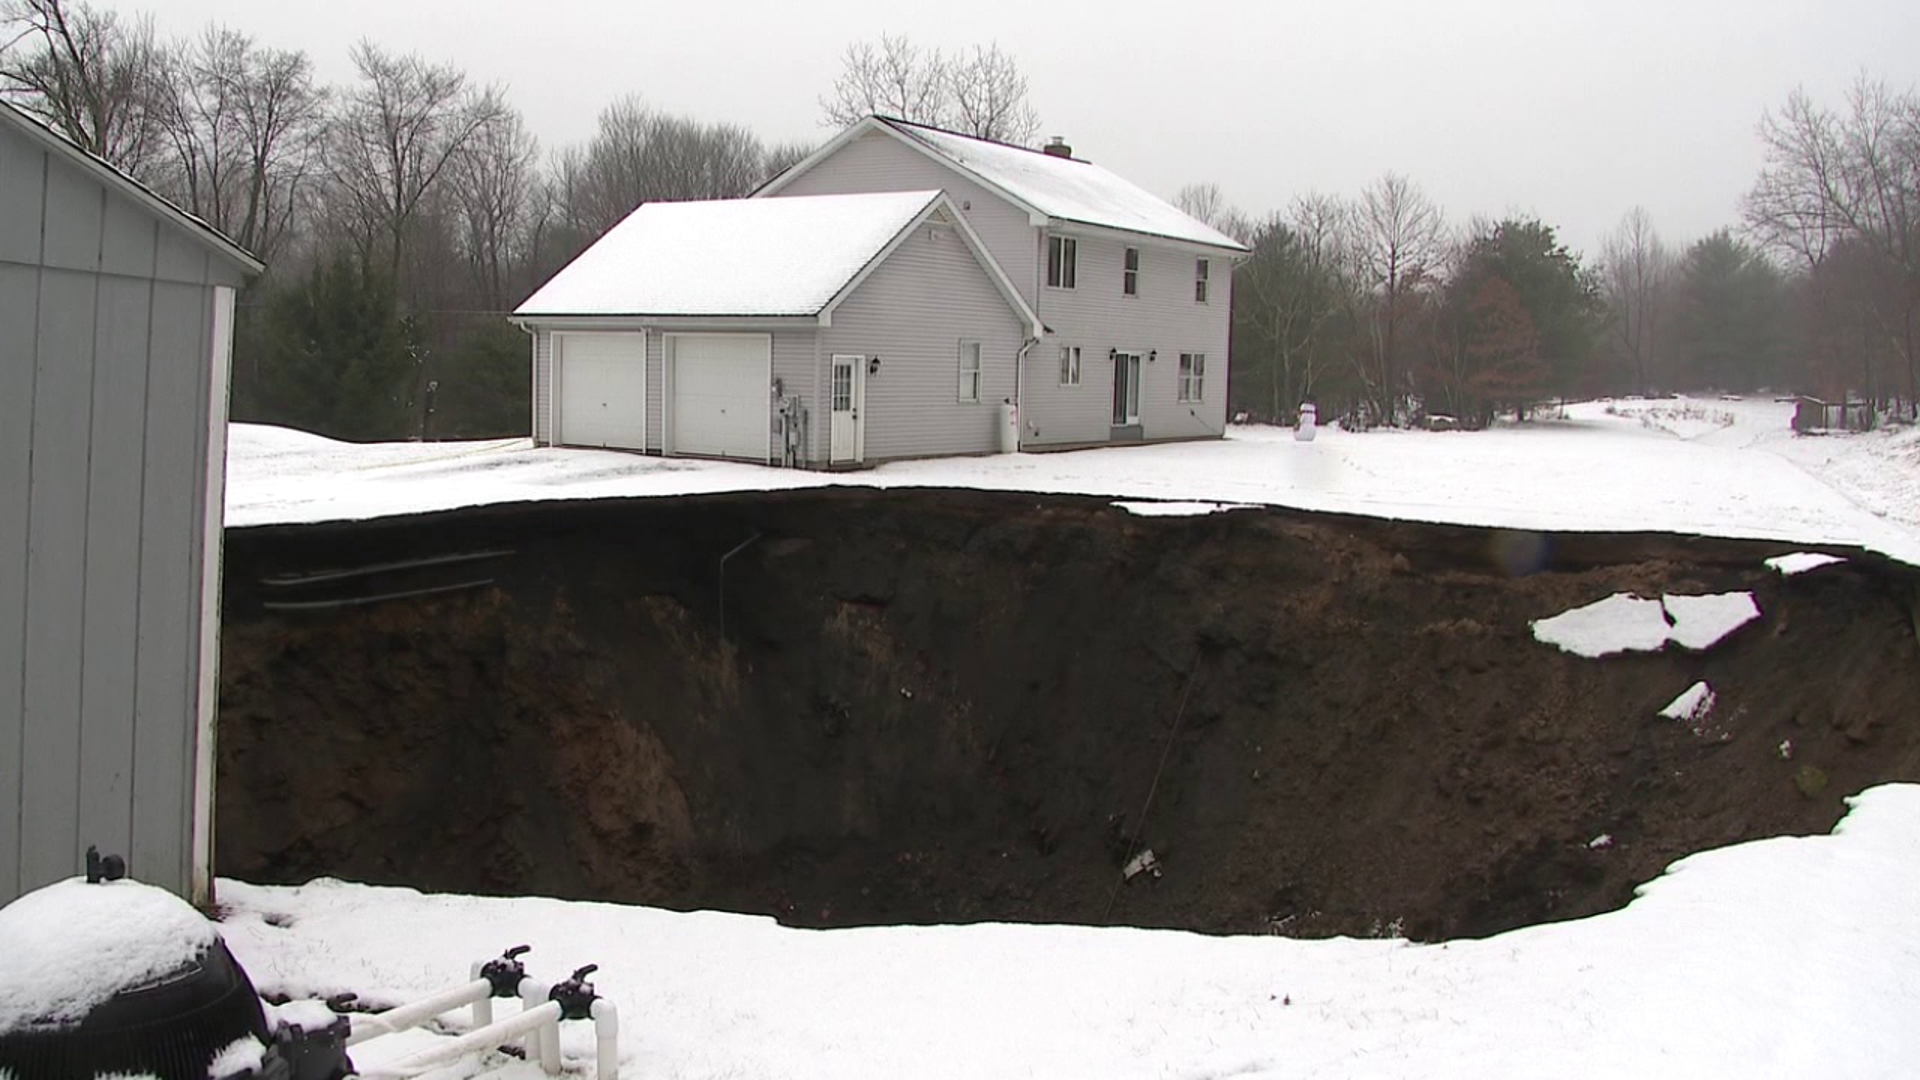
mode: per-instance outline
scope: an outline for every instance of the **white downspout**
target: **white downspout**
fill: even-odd
[[[1016,427],[1016,449],[1024,440],[1024,430],[1027,423],[1024,398],[1025,366],[1030,350],[1039,343],[1040,337],[1027,337],[1018,351],[1016,361],[1016,391],[1015,395]]]

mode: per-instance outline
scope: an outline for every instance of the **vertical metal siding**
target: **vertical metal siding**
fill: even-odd
[[[201,488],[202,414],[211,299],[206,288],[157,282],[154,293],[146,437],[134,728],[136,772],[133,788],[135,810],[129,864],[134,874],[169,883],[186,883],[191,802],[189,796],[198,666],[198,641],[183,629],[191,625],[199,604],[200,508],[190,494]]]
[[[553,388],[552,375],[553,332],[538,328],[533,335],[533,390],[532,403],[533,413],[532,436],[536,444],[546,445],[552,442],[552,434],[549,429],[551,396]]]
[[[1224,431],[1230,309],[1230,260],[1211,256],[1210,303],[1193,301],[1195,254],[1153,245],[1144,238],[1133,243],[1102,237],[1079,236],[1077,289],[1043,289],[1041,315],[1052,332],[1030,355],[1022,426],[1026,446],[1108,440],[1111,434],[1112,350],[1158,352],[1157,360],[1143,363],[1140,403],[1142,433],[1146,440],[1216,436]],[[1180,352],[1201,352],[1207,356],[1202,403],[1177,402]],[[1076,388],[1058,384],[1058,350],[1063,344],[1082,347],[1082,383]],[[1122,295],[1123,250],[1130,245],[1141,252],[1137,296]]]
[[[0,230],[0,329],[12,346],[0,355],[0,503],[17,509],[0,517],[0,901],[75,872],[85,843],[124,851],[136,876],[186,894],[192,884],[193,767],[201,689],[199,633],[208,521],[219,519],[208,497],[216,480],[210,281],[239,286],[245,269],[18,131],[0,132]]]
[[[0,358],[0,504],[10,509],[0,515],[0,904],[18,893],[22,830],[19,818],[22,773],[21,749],[24,714],[28,517],[20,508],[27,507],[31,481],[30,454],[32,431],[39,274],[35,268],[0,261],[0,329],[13,339]],[[0,205],[19,205],[6,201],[7,190],[0,190]],[[11,253],[0,246],[0,257]]]
[[[825,353],[880,356],[880,369],[866,380],[865,447],[868,462],[895,458],[996,451],[1000,402],[1014,395],[1015,360],[1024,335],[1020,322],[959,235],[950,228],[933,233],[923,225],[834,312],[833,325],[821,331]],[[964,339],[982,342],[982,393],[978,404],[958,401],[959,342]],[[824,431],[828,418],[822,413],[817,424]]]
[[[1035,301],[1038,278],[1034,254],[1035,228],[1025,212],[960,172],[883,133],[874,132],[854,140],[794,180],[774,197],[943,189],[963,213],[988,250],[1030,306]]]
[[[152,282],[126,278],[101,278],[100,304],[95,314],[96,340],[91,427],[100,434],[117,433],[117,438],[93,440],[86,487],[88,506],[85,554],[88,576],[83,613],[83,689],[80,701],[81,772],[93,785],[80,802],[79,841],[124,854],[132,850],[134,673],[124,659],[137,654],[140,585],[140,530],[127,528],[121,508],[141,506],[148,375],[148,328],[151,312]]]
[[[77,810],[81,797],[78,705],[81,693],[82,613],[87,568],[83,541],[88,532],[85,471],[89,448],[96,275],[48,269],[41,279],[31,455],[33,474],[27,501],[28,534],[22,754],[23,766],[19,810],[23,841],[21,875],[24,883],[40,883],[73,873],[79,849]],[[48,240],[65,230],[51,227],[57,204],[50,197]],[[67,256],[76,250],[69,234]]]

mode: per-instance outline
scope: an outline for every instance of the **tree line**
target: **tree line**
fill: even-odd
[[[1863,77],[1836,109],[1797,92],[1759,122],[1765,164],[1730,226],[1680,245],[1663,240],[1644,208],[1629,209],[1593,260],[1570,250],[1546,222],[1522,215],[1450,226],[1437,206],[1404,176],[1389,173],[1352,198],[1303,195],[1283,211],[1253,219],[1226,206],[1216,186],[1192,185],[1177,197],[1182,208],[1247,242],[1253,252],[1234,274],[1230,408],[1257,418],[1289,423],[1303,401],[1358,426],[1434,423],[1480,426],[1564,397],[1680,392],[1803,393],[1834,400],[1865,400],[1881,415],[1915,418],[1920,386],[1920,97]]]
[[[236,338],[233,416],[361,440],[525,434],[529,420],[528,341],[504,313],[643,201],[740,197],[808,153],[809,144],[766,142],[744,127],[664,114],[633,95],[608,104],[585,143],[543,149],[499,86],[478,84],[459,68],[362,42],[352,49],[354,77],[339,86],[318,83],[309,57],[216,25],[189,39],[163,40],[149,20],[64,0],[0,0],[0,93],[255,251],[271,269],[243,298]],[[1567,396],[1765,390],[1866,398],[1884,412],[1913,415],[1920,369],[1920,98],[1863,78],[1837,110],[1797,93],[1759,124],[1767,163],[1729,227],[1679,246],[1662,239],[1645,210],[1631,209],[1594,259],[1568,249],[1550,224],[1526,215],[1452,223],[1409,177],[1389,173],[1352,197],[1308,194],[1263,217],[1234,211],[1214,185],[1189,185],[1175,201],[1253,249],[1234,274],[1229,409],[1257,418],[1288,422],[1303,401],[1359,426],[1434,423],[1480,426]],[[820,114],[829,127],[875,112],[1029,145],[1041,128],[1016,61],[995,46],[948,53],[887,36],[849,46]]]
[[[232,415],[356,440],[525,434],[529,420],[528,338],[503,317],[540,283],[643,201],[738,197],[811,150],[807,145],[766,143],[742,126],[670,116],[631,96],[607,105],[588,141],[547,153],[497,86],[478,84],[459,68],[361,43],[352,48],[353,80],[322,86],[307,53],[264,46],[245,34],[214,25],[189,39],[163,40],[150,20],[60,0],[0,0],[0,91],[86,150],[96,153],[258,254],[271,269],[242,299],[236,336]]]

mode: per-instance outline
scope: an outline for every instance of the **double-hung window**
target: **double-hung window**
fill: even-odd
[[[1065,387],[1078,386],[1081,382],[1081,348],[1077,346],[1062,346],[1059,351],[1059,385]]]
[[[1209,271],[1209,259],[1199,257],[1196,261],[1195,274],[1195,301],[1199,303],[1206,303],[1208,299]]]
[[[1179,359],[1179,367],[1177,389],[1177,400],[1181,402],[1201,402],[1204,398],[1205,355],[1201,353],[1181,353]]]
[[[1048,237],[1047,286],[1068,289],[1076,288],[1077,277],[1077,241],[1071,237],[1053,235]]]
[[[1122,290],[1124,296],[1137,296],[1140,259],[1140,249],[1129,247],[1124,249],[1123,275]]]
[[[961,341],[959,352],[958,377],[958,400],[963,403],[978,403],[982,398],[982,344],[977,341]]]

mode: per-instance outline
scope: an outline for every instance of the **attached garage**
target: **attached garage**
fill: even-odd
[[[572,446],[644,450],[646,446],[646,335],[644,331],[608,333],[567,333],[555,335],[559,398],[557,443]]]
[[[644,204],[519,305],[512,320],[532,335],[533,437],[538,444],[628,448],[650,453],[818,468],[849,468],[905,457],[994,452],[1001,444],[1003,405],[1017,396],[1018,360],[1042,331],[1039,320],[946,195],[932,191]]]
[[[765,334],[701,334],[669,334],[665,340],[669,411],[666,452],[681,455],[767,460],[771,453],[772,336]]]

